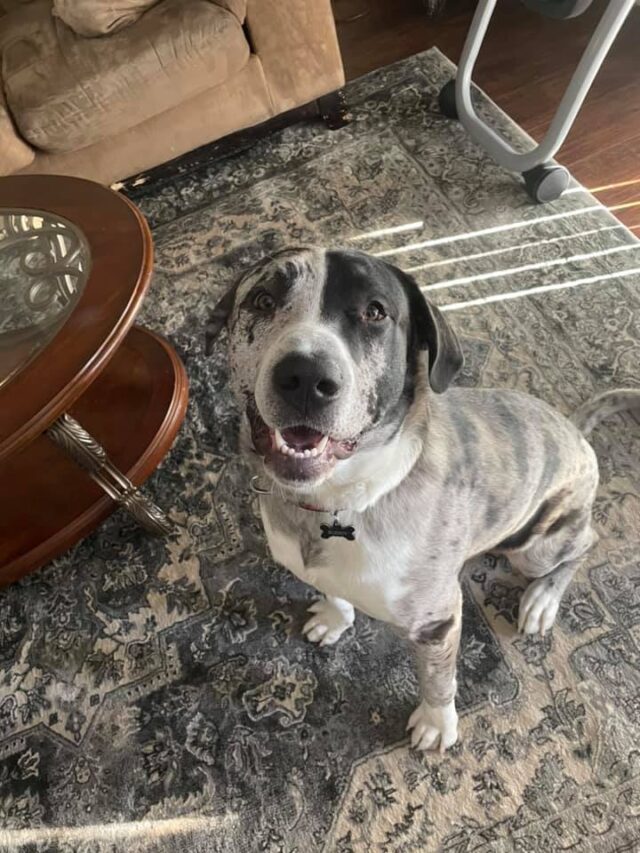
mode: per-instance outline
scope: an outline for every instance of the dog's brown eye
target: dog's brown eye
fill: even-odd
[[[370,322],[378,322],[386,318],[387,314],[383,306],[380,302],[374,301],[369,304],[365,312],[365,319]]]
[[[275,300],[266,290],[259,290],[254,295],[252,301],[253,307],[257,310],[263,313],[269,313],[273,311],[275,307]]]

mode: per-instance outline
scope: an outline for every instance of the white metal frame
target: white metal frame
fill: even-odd
[[[471,99],[471,79],[477,57],[498,0],[480,0],[463,49],[455,84],[456,106],[459,119],[474,140],[484,147],[499,165],[512,171],[523,173],[552,159],[564,141],[599,69],[620,29],[637,0],[610,0],[560,102],[560,103],[543,141],[531,150],[523,153],[517,152],[500,136],[480,119],[474,109]]]

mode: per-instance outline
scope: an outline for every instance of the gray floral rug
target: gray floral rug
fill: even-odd
[[[337,646],[321,650],[301,640],[299,630],[314,592],[270,562],[245,471],[234,454],[236,419],[228,390],[223,341],[211,359],[204,357],[202,329],[208,310],[241,268],[278,246],[302,242],[354,246],[384,255],[416,275],[437,303],[446,307],[467,352],[462,384],[520,388],[568,413],[599,390],[640,383],[640,243],[577,184],[561,201],[542,207],[532,206],[516,178],[497,168],[457,125],[439,116],[435,97],[453,68],[437,51],[431,51],[361,79],[347,87],[355,121],[336,133],[310,123],[289,128],[238,155],[166,182],[159,178],[141,185],[133,194],[153,225],[157,251],[155,280],[140,319],[175,342],[192,381],[189,414],[173,451],[146,488],[180,525],[176,534],[164,540],[149,538],[119,513],[73,551],[0,595],[0,850],[51,853],[214,851],[456,851],[621,853],[640,850],[640,424],[628,417],[614,418],[592,436],[603,471],[595,518],[602,539],[569,592],[552,634],[543,639],[517,636],[515,624],[521,581],[503,562],[487,556],[468,565],[460,679],[461,741],[444,757],[409,751],[403,728],[416,699],[416,681],[405,649],[385,626],[362,617]],[[515,142],[525,141],[522,133],[485,99],[480,109]]]

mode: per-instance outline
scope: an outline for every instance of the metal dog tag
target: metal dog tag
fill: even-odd
[[[355,529],[352,525],[344,526],[339,523],[337,517],[336,517],[331,525],[325,524],[321,524],[321,538],[326,539],[334,537],[343,538],[349,541],[355,541]]]

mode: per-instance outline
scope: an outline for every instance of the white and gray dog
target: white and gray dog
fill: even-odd
[[[518,392],[449,387],[463,362],[458,340],[440,312],[424,298],[413,278],[387,263],[358,251],[291,249],[269,257],[242,276],[214,310],[207,332],[208,344],[227,324],[233,389],[242,410],[241,449],[252,462],[264,526],[273,558],[326,596],[312,605],[303,632],[310,641],[331,645],[354,623],[354,607],[395,627],[411,644],[417,663],[422,700],[408,721],[412,745],[422,749],[450,747],[457,740],[456,661],[461,629],[461,570],[468,559],[487,551],[503,553],[530,582],[520,601],[519,629],[528,633],[545,632],[553,624],[562,594],[596,538],[591,525],[591,510],[598,482],[596,455],[577,427],[538,399]],[[640,391],[608,393],[581,412],[578,421],[585,432],[607,413],[638,405]]]

